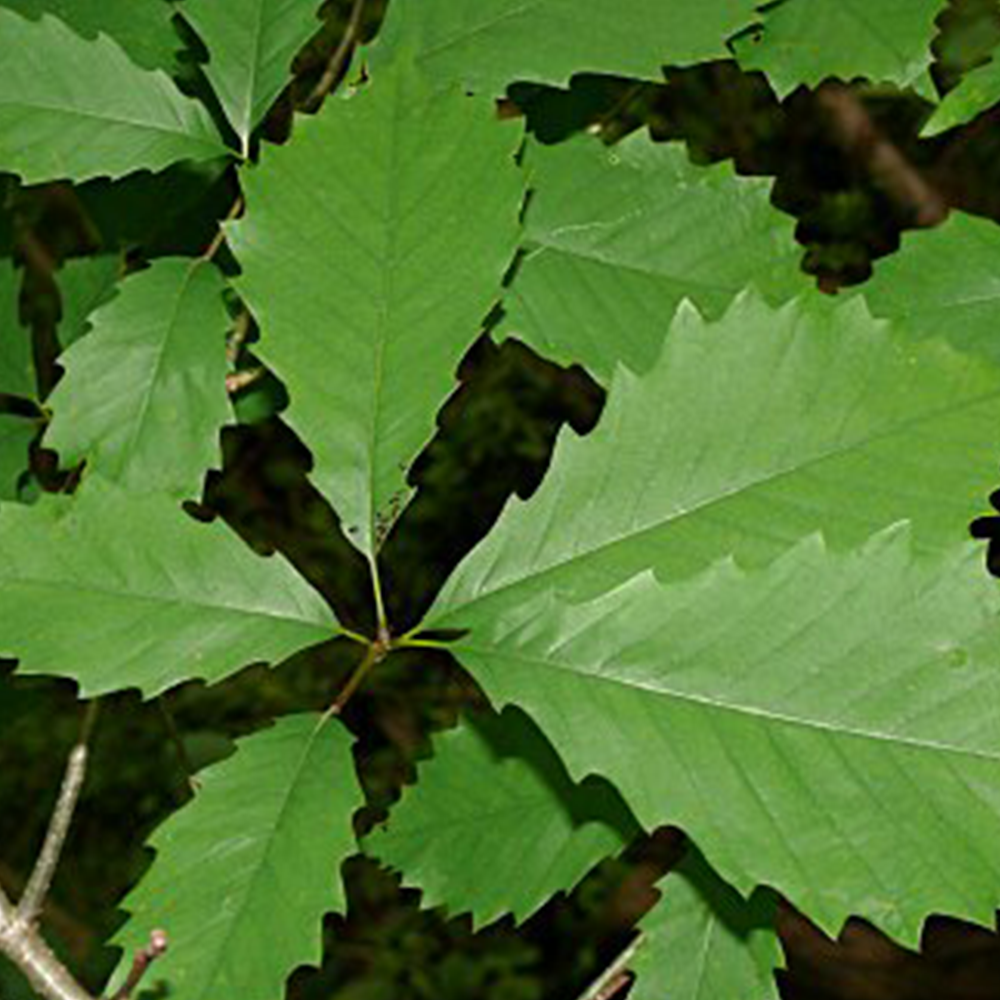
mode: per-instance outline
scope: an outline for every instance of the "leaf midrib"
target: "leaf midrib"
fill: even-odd
[[[31,578],[6,576],[0,584],[0,593],[9,589],[22,589],[37,588],[47,590],[72,592],[78,594],[110,597],[140,603],[176,606],[198,610],[223,612],[236,616],[271,620],[283,623],[298,623],[322,628],[335,622],[323,623],[307,617],[293,617],[265,609],[255,610],[242,606],[211,602],[199,602],[178,596],[160,596],[128,590],[116,590],[91,584],[83,585],[70,582],[42,580]]]
[[[553,562],[536,572],[530,572],[490,590],[477,592],[473,596],[445,606],[440,617],[435,616],[433,608],[424,627],[430,628],[437,627],[451,617],[476,605],[493,599],[503,593],[528,583],[537,583],[549,575],[576,563],[596,558],[609,549],[626,542],[637,542],[645,535],[658,531],[750,491],[762,488],[830,461],[834,461],[852,452],[865,450],[876,444],[909,431],[916,427],[981,406],[1000,397],[1000,387],[959,405],[934,410],[894,425],[886,431],[816,455],[797,465],[784,467],[706,499],[680,511],[672,510],[666,516],[634,531],[622,532],[581,553],[571,553],[564,558]],[[518,501],[522,506],[529,501]]]
[[[581,679],[622,689],[634,696],[640,696],[643,692],[687,705],[706,706],[714,710],[773,724],[801,728],[813,732],[839,737],[881,742],[920,752],[947,754],[994,763],[1000,762],[1000,747],[993,753],[964,747],[847,726],[837,726],[832,723],[788,714],[759,706],[733,704],[704,695],[656,686],[651,683],[643,683],[609,674],[595,674],[575,668],[570,664],[538,655],[532,655],[520,651],[514,652],[462,640],[457,649],[465,649],[484,658],[512,660],[529,667],[560,671]]]

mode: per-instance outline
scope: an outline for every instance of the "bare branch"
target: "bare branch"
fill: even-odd
[[[157,929],[151,932],[149,944],[135,954],[130,972],[124,984],[113,996],[110,1000],[128,1000],[140,982],[148,968],[155,960],[166,952],[168,945],[168,939],[165,931]]]
[[[643,937],[639,934],[629,944],[614,960],[587,988],[577,1000],[609,1000],[625,987],[630,978],[628,967],[634,958],[637,950],[643,941]]]
[[[343,35],[337,47],[334,51],[320,79],[304,103],[304,107],[310,111],[316,110],[326,95],[336,84],[356,41],[361,24],[364,7],[364,0],[355,0]]]
[[[41,851],[19,905],[15,907],[5,892],[0,887],[0,951],[22,971],[36,992],[47,1000],[93,1000],[55,955],[39,933],[36,925],[66,838],[85,775],[87,759],[86,745],[96,714],[96,702],[88,707],[80,740],[71,753],[56,806],[53,812]]]
[[[51,817],[43,846],[17,908],[17,919],[28,925],[36,924],[39,917],[63,848],[85,775],[88,752],[85,744],[81,743],[74,747],[70,755],[58,800]]]
[[[948,214],[948,205],[944,198],[920,171],[876,125],[862,102],[850,88],[840,84],[827,84],[817,91],[817,101],[830,116],[836,138],[845,151],[863,163],[891,199],[913,215],[914,224],[919,227],[929,227],[941,223]]]

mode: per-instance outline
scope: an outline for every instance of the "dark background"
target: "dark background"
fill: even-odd
[[[732,158],[739,172],[774,177],[773,203],[795,217],[804,267],[829,294],[869,277],[873,260],[897,250],[902,230],[939,221],[942,214],[903,196],[875,166],[879,149],[887,143],[922,177],[941,204],[1000,220],[1000,109],[929,141],[916,138],[931,105],[905,91],[856,87],[866,127],[845,132],[818,92],[802,88],[779,103],[763,78],[723,61],[667,72],[663,84],[582,75],[566,91],[518,83],[497,106],[503,116],[523,116],[536,138],[551,143],[594,124],[607,142],[646,127],[657,141],[683,140],[698,164]],[[290,981],[289,998],[355,1000],[574,1000],[628,940],[635,922],[656,899],[652,885],[678,858],[682,835],[664,829],[601,864],[570,896],[559,896],[518,929],[504,919],[474,934],[468,917],[421,909],[419,895],[363,856],[344,864],[349,912],[327,918],[323,968],[298,970]],[[355,664],[358,647],[336,641],[275,671],[253,666],[221,685],[187,684],[148,704],[129,692],[104,699],[85,792],[45,917],[45,932],[95,992],[117,958],[101,944],[124,919],[115,904],[150,863],[142,843],[152,828],[188,798],[190,773],[230,753],[233,740],[284,713],[328,707]],[[515,341],[496,348],[487,327],[459,368],[460,386],[441,412],[438,433],[411,470],[416,496],[390,532],[381,555],[393,622],[415,624],[456,562],[488,531],[511,492],[527,497],[540,483],[562,424],[586,433],[598,419],[604,394],[581,370],[554,367]],[[123,248],[130,267],[164,254],[202,253],[237,195],[233,173],[210,167],[182,166],[113,182],[25,187],[0,174],[0,252],[25,264],[22,318],[31,326],[42,392],[57,381],[59,299],[52,272],[67,257]],[[223,431],[224,468],[208,476],[196,517],[223,517],[259,551],[281,550],[326,594],[346,626],[371,633],[367,569],[341,534],[336,516],[308,484],[309,453],[281,422],[282,388],[266,377],[235,394],[242,424]],[[789,968],[778,975],[785,998],[1000,999],[1000,941],[994,932],[936,916],[927,921],[921,953],[903,951],[862,921],[851,921],[838,941],[829,941],[787,905],[778,920]],[[381,664],[345,712],[370,806],[355,819],[360,833],[370,827],[415,776],[415,761],[430,754],[429,733],[454,723],[459,712],[488,710],[474,684],[446,654],[408,651]],[[12,677],[13,664],[0,662],[0,883],[16,894],[31,869],[82,714],[70,682]],[[952,0],[940,19],[933,75],[944,92],[1000,42],[1000,5],[994,0]],[[338,0],[324,8],[324,30],[296,61],[296,78],[264,126],[268,139],[282,142],[342,38],[355,4]],[[74,470],[59,470],[57,457],[35,447],[26,491],[73,488]],[[203,92],[198,42],[177,26],[186,46],[180,82],[191,93]],[[377,31],[387,0],[368,0],[361,9],[355,39],[368,41]],[[0,965],[0,994],[7,1000],[30,996],[9,966]],[[252,330],[238,366],[255,370]],[[0,408],[35,412],[28,401],[0,397]]]

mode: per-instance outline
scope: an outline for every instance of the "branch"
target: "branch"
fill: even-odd
[[[638,935],[629,944],[577,999],[580,1000],[609,1000],[623,989],[628,982],[630,974],[628,968],[643,940],[642,936]]]
[[[84,779],[87,759],[86,742],[93,724],[96,709],[93,704],[88,709],[80,740],[71,752],[59,796],[53,812],[41,851],[19,905],[15,906],[0,886],[0,951],[22,971],[35,991],[46,1000],[93,1000],[51,950],[38,931],[37,924],[66,836]]]
[[[84,780],[88,755],[87,743],[96,715],[97,702],[92,702],[88,707],[80,740],[70,753],[59,796],[51,817],[43,845],[17,908],[16,918],[28,926],[37,923],[57,865],[61,854]]]
[[[903,153],[875,124],[862,102],[850,88],[836,83],[819,88],[816,96],[820,105],[830,116],[838,142],[850,154],[857,158],[881,184],[886,194],[898,205],[913,214],[915,226],[930,227],[942,222],[948,214],[948,206],[945,200]]]
[[[132,967],[124,984],[113,996],[110,1000],[128,1000],[146,972],[150,964],[166,952],[168,945],[167,934],[162,930],[153,930],[150,935],[149,944],[144,948],[139,950],[134,957]]]
[[[304,109],[315,112],[326,95],[336,84],[356,40],[361,24],[364,7],[364,0],[355,0],[343,35],[337,47],[334,51],[320,79],[304,103]]]

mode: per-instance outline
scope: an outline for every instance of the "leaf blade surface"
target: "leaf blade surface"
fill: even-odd
[[[470,912],[477,927],[489,923],[508,912],[521,923],[558,891],[569,891],[597,862],[623,849],[640,830],[629,813],[601,789],[573,784],[541,734],[518,713],[507,711],[500,716],[478,719],[475,727],[467,722],[435,739],[435,757],[421,767],[417,785],[405,793],[403,801],[392,809],[387,826],[375,831],[365,839],[365,849],[403,874],[404,883],[422,889],[425,908],[444,904],[452,914]]]
[[[73,498],[46,496],[30,508],[13,505],[0,506],[0,616],[4,620],[2,655],[20,659],[20,672],[55,674],[76,679],[84,697],[135,686],[148,698],[190,677],[214,682],[253,662],[279,661],[305,647],[328,640],[335,634],[336,621],[320,597],[281,558],[260,559],[221,523],[202,525],[185,515],[176,501],[158,494],[134,497],[91,476],[82,491]],[[87,642],[80,643],[80,623],[87,624]]]
[[[84,459],[105,478],[136,492],[162,491],[187,498],[199,494],[206,471],[220,463],[218,434],[231,415],[225,388],[225,335],[230,324],[222,299],[225,283],[211,263],[183,258],[163,258],[124,282],[118,295],[90,317],[94,331],[59,356],[65,373],[48,400],[54,415],[45,438],[46,446],[59,452],[64,466],[73,466]]]
[[[907,529],[890,527],[856,552],[836,556],[815,535],[763,570],[746,572],[725,561],[685,584],[661,585],[649,572],[590,602],[572,605],[554,595],[500,615],[469,616],[459,655],[497,706],[515,701],[539,721],[575,777],[598,772],[614,782],[645,827],[678,824],[696,839],[721,874],[745,895],[760,883],[776,887],[830,931],[855,912],[908,942],[915,941],[927,912],[945,912],[984,922],[991,918],[1000,884],[1000,863],[993,849],[1000,806],[1000,737],[989,723],[1000,696],[995,653],[1000,596],[973,542],[927,558],[914,557]],[[945,836],[955,847],[947,864],[940,863],[939,846]]]
[[[141,169],[157,171],[181,160],[204,160],[227,155],[211,120],[201,104],[183,95],[163,72],[144,70],[132,63],[118,45],[105,34],[87,42],[50,14],[35,23],[0,7],[0,48],[5,52],[5,87],[0,102],[0,168],[19,174],[27,184],[64,178],[79,181],[101,176],[119,177]],[[46,65],[48,72],[38,73],[38,65]],[[78,80],[87,80],[87,87],[80,88]]]
[[[286,977],[299,965],[321,961],[321,921],[325,913],[346,908],[339,872],[340,863],[356,850],[350,816],[365,800],[355,778],[349,733],[339,725],[318,726],[319,715],[302,715],[281,719],[274,727],[240,740],[235,756],[203,771],[197,797],[158,829],[150,842],[158,854],[151,869],[123,904],[132,913],[130,923],[115,941],[127,949],[123,970],[127,970],[133,950],[144,945],[153,926],[166,929],[171,944],[157,964],[157,976],[179,994],[193,999],[223,996],[268,1000],[282,993]]]
[[[770,205],[770,181],[738,178],[728,164],[700,168],[690,163],[682,143],[655,143],[642,131],[609,148],[587,134],[551,147],[529,142],[526,161],[534,191],[527,208],[525,230],[526,258],[520,263],[506,300],[502,331],[522,339],[546,357],[567,364],[581,362],[598,380],[606,383],[619,361],[637,373],[649,369],[660,352],[665,324],[683,298],[691,299],[704,314],[716,319],[739,291],[752,283],[769,302],[780,303],[807,289],[810,283],[799,265],[801,250],[794,238],[794,221]]]
[[[186,0],[181,11],[210,51],[210,58],[205,71],[247,156],[250,136],[291,78],[291,60],[320,27],[317,17],[317,4],[310,0],[242,0],[220,3],[215,0]]]
[[[491,104],[455,91],[436,92],[405,63],[374,77],[372,85],[345,101],[329,102],[315,119],[298,123],[295,143],[266,152],[262,166],[245,174],[248,213],[228,230],[244,274],[236,283],[262,327],[260,355],[287,387],[292,400],[286,418],[314,454],[314,481],[333,503],[357,548],[372,558],[391,507],[406,491],[405,468],[433,433],[437,409],[455,385],[454,371],[499,293],[500,280],[515,250],[523,182],[512,157],[520,140],[519,130],[496,127]],[[312,287],[308,298],[298,292],[305,280]]]
[[[509,84],[522,80],[562,85],[576,72],[591,72],[662,80],[661,68],[666,65],[683,65],[728,56],[727,38],[754,20],[754,0],[682,0],[665,4],[656,0],[630,0],[612,7],[598,0],[483,0],[473,5],[457,0],[405,0],[393,4],[373,55],[375,61],[394,59],[400,50],[410,47],[430,75],[440,83],[459,82],[487,96],[500,96]]]

